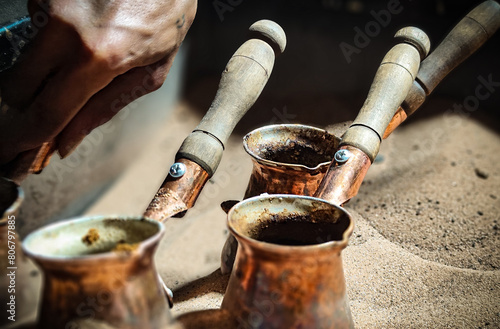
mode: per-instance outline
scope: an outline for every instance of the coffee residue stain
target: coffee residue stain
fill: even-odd
[[[90,228],[86,235],[82,237],[82,242],[90,246],[99,240],[100,236],[97,229],[93,228]]]
[[[138,243],[132,244],[127,243],[123,241],[121,241],[111,250],[114,252],[123,252],[130,253],[137,249],[139,245]]]
[[[270,150],[266,150],[265,154],[265,158],[271,161],[290,164],[298,164],[313,168],[322,163],[329,162],[332,160],[332,155],[326,154],[321,150],[317,151],[311,147],[307,145],[303,145],[295,143],[292,143],[289,145]]]

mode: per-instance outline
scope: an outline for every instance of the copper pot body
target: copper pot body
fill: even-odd
[[[44,277],[39,320],[39,328],[117,328],[130,329],[167,328],[171,322],[168,304],[155,268],[153,256],[164,230],[163,225],[158,222],[141,218],[100,217],[74,219],[47,226],[27,236],[23,243],[24,252],[37,263],[43,271]],[[120,245],[126,247],[119,251],[115,249]],[[92,231],[98,235],[88,235]]]
[[[36,312],[40,286],[40,278],[37,274],[36,266],[23,254],[21,247],[21,240],[16,231],[16,221],[18,212],[24,198],[24,194],[21,188],[14,182],[0,177],[0,212],[1,214],[0,225],[0,303],[2,306],[2,315],[0,318],[0,328],[10,328],[34,321],[36,317]]]
[[[239,243],[235,264],[221,308],[227,310],[232,314],[238,323],[238,328],[353,328],[347,296],[341,256],[341,251],[346,247],[353,230],[352,217],[343,209],[326,201],[312,197],[285,195],[272,195],[255,197],[244,200],[232,208],[228,215],[228,227]]]
[[[312,196],[318,187],[328,168],[339,145],[340,139],[324,130],[310,126],[297,124],[284,124],[280,125],[271,125],[259,128],[247,134],[244,138],[244,148],[251,157],[253,162],[253,169],[245,195],[246,199],[264,193],[275,194],[291,194]]]

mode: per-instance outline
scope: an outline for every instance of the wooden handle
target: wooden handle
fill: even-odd
[[[500,27],[500,4],[494,1],[485,1],[476,7],[463,18],[451,31],[437,47],[421,64],[416,80],[403,104],[403,108],[408,116],[417,110],[436,87],[450,72],[480,48]]]
[[[418,72],[420,62],[428,53],[430,45],[427,35],[419,29],[414,27],[407,27],[398,31],[395,37],[401,41],[386,54],[376,74],[366,100],[357,117],[343,136],[341,145],[351,145],[363,151],[373,161],[378,153],[383,134],[396,112],[408,93]]]
[[[266,84],[273,68],[275,56],[284,50],[286,43],[286,37],[282,28],[277,24],[268,20],[262,20],[253,24],[250,28],[253,38],[247,41],[237,50],[229,61],[223,73],[216,96],[209,109],[199,125],[184,141],[175,158],[186,158],[196,162],[206,170],[210,176],[215,172],[221,159],[224,146],[229,136],[238,122],[255,102]]]

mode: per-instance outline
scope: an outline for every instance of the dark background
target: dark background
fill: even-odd
[[[375,20],[370,11],[386,10],[391,0],[378,1],[356,0],[210,0],[198,2],[197,16],[186,40],[189,47],[185,85],[185,96],[202,115],[208,108],[215,94],[220,76],[227,62],[236,49],[246,40],[248,27],[254,22],[263,18],[274,20],[284,28],[288,41],[286,50],[276,61],[275,67],[267,86],[254,107],[239,124],[235,132],[243,134],[254,128],[265,124],[295,122],[321,126],[354,119],[366,96],[374,75],[383,56],[394,44],[393,35],[402,27],[412,25],[423,29],[431,39],[431,52],[460,19],[482,1],[460,1],[442,0],[422,1],[400,0],[401,13],[392,15],[388,26],[382,27],[378,35],[370,38],[370,43],[358,53],[351,56],[352,61],[348,64],[341,50],[340,43],[345,42],[354,46],[355,26],[364,30],[367,23]],[[439,85],[431,96],[429,102],[446,99],[441,112],[436,112],[435,107],[424,106],[411,118],[410,122],[443,113],[455,103],[462,103],[465,97],[473,95],[478,82],[478,76],[486,77],[491,73],[494,81],[500,81],[500,37],[498,32],[475,54],[455,70]],[[472,113],[472,117],[485,123],[496,131],[500,131],[499,90],[486,100],[481,102],[479,110]],[[0,22],[7,22],[26,14],[26,1],[12,0],[0,0]]]
[[[2,26],[2,23],[9,23],[14,19],[22,16],[27,15],[28,11],[27,10],[26,0],[0,0],[0,26]]]
[[[256,127],[271,123],[297,122],[321,126],[354,119],[366,96],[376,71],[384,55],[394,44],[393,37],[397,30],[405,26],[413,25],[425,31],[431,40],[431,52],[452,28],[471,10],[483,1],[419,1],[401,0],[402,12],[392,16],[389,24],[380,31],[360,53],[352,55],[352,62],[348,64],[340,48],[340,42],[346,42],[354,46],[355,26],[363,30],[367,23],[374,20],[370,12],[387,9],[389,1],[283,0],[265,1],[261,0],[217,1],[200,1],[196,19],[188,35],[189,51],[186,96],[203,114],[208,108],[217,88],[220,75],[232,54],[246,39],[248,27],[254,22],[263,18],[274,20],[284,28],[288,41],[286,50],[276,61],[274,70],[268,84],[253,109],[242,119],[235,132],[243,134]],[[462,103],[466,96],[473,95],[478,84],[477,77],[492,74],[494,81],[500,81],[500,37],[498,32],[476,53],[449,75],[434,91],[429,102],[439,100],[443,104],[442,111],[436,112],[436,107],[425,105],[408,121],[412,122],[443,113],[455,103]],[[500,99],[500,89],[489,98],[481,102],[479,110],[471,115],[499,132],[500,125],[498,106]],[[223,12],[222,19],[215,6],[222,3],[232,8]]]

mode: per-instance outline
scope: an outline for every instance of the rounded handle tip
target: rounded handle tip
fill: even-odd
[[[286,47],[286,35],[284,31],[281,26],[274,22],[270,20],[264,20],[266,19],[255,22],[249,29],[256,37],[262,38],[263,37],[265,41],[269,43],[271,47],[275,50],[276,55],[283,53]]]
[[[401,29],[396,33],[395,38],[399,41],[405,42],[410,44],[414,46],[419,52],[422,61],[427,55],[430,51],[430,41],[428,37],[425,32],[420,29],[416,27],[406,27]]]

